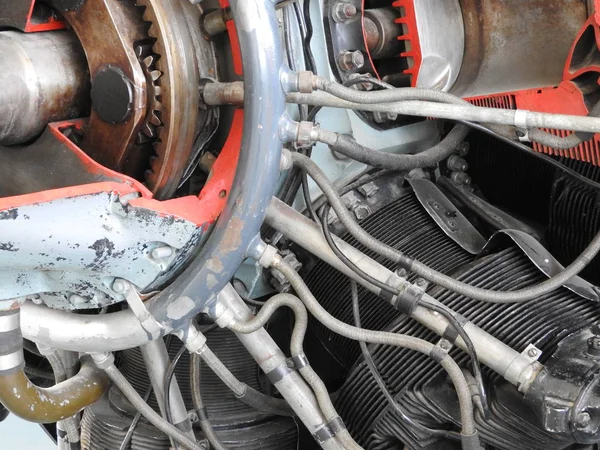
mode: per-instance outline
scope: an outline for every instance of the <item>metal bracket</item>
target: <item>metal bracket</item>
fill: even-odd
[[[138,319],[145,330],[153,336],[161,333],[162,327],[150,313],[147,309],[136,289],[128,282],[126,280],[118,279],[113,283],[113,290],[122,292],[124,295],[130,309]]]

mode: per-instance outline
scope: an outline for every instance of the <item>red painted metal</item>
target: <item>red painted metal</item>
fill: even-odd
[[[567,114],[584,116],[589,113],[584,96],[576,81],[587,75],[600,81],[600,12],[595,12],[588,20],[582,28],[574,42],[565,65],[563,80],[558,86],[499,94],[468,99],[471,103],[482,106],[512,109],[520,109],[541,112]],[[547,154],[560,156],[587,162],[600,167],[600,134],[596,134],[593,139],[574,148],[564,150],[551,148],[535,143],[533,145],[534,150]],[[591,49],[585,58],[575,57],[575,50],[586,33],[588,37],[592,32],[598,50],[595,56],[595,49]],[[572,132],[560,130],[545,130],[563,138]],[[600,11],[600,0],[595,0],[596,8]]]
[[[31,0],[31,5],[24,30],[27,33],[47,31],[57,30],[66,28],[66,23],[51,16],[46,22],[38,23],[32,20],[35,4],[37,0]]]
[[[401,53],[401,57],[409,59],[409,68],[403,71],[411,76],[411,86],[415,87],[417,82],[418,77],[422,63],[422,55],[416,19],[416,15],[414,5],[414,0],[397,0],[391,5],[400,10],[402,16],[396,20],[396,23],[401,24],[405,31],[403,35],[398,37],[398,40],[405,41],[406,52]]]

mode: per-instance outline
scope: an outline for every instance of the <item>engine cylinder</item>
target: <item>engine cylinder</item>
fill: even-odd
[[[90,80],[84,53],[76,37],[68,31],[58,31],[28,34],[14,31],[0,32],[0,77],[4,82],[0,95],[0,145],[12,145],[26,143],[37,137],[44,129],[48,123],[79,117],[86,114],[90,105]]]

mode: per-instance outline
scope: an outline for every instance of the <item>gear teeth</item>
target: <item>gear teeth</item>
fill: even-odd
[[[149,121],[152,124],[158,127],[159,125],[160,127],[163,123],[162,122],[156,113],[156,112],[153,111],[151,114]]]
[[[154,70],[150,72],[151,79],[155,82],[162,76],[162,72],[158,70]]]
[[[143,124],[142,130],[143,134],[149,138],[154,138],[157,136],[156,132],[155,127],[150,124],[147,122]]]
[[[143,64],[148,68],[149,68],[153,65],[156,60],[156,58],[152,55],[148,55],[150,56],[146,56],[143,60]]]
[[[160,111],[164,110],[164,107],[162,103],[157,100],[154,104],[154,108],[156,111]]]
[[[155,84],[154,89],[155,96],[159,96],[162,95],[163,91],[162,87],[161,87]]]

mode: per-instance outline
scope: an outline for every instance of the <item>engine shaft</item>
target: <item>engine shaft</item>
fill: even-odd
[[[11,145],[27,143],[39,135],[49,123],[79,117],[88,113],[90,104],[89,94],[90,82],[85,55],[76,37],[69,32],[61,31],[34,33],[24,33],[13,31],[0,32],[0,79],[4,80],[0,94],[0,145]]]

